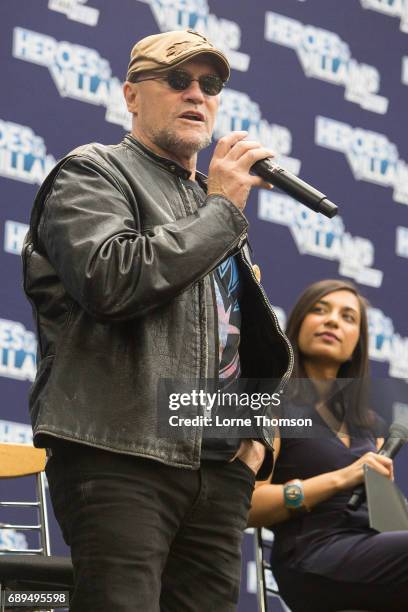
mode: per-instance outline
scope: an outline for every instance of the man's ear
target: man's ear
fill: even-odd
[[[138,87],[134,86],[136,85],[125,80],[123,87],[123,91],[128,111],[133,114],[137,114],[139,103],[139,94]]]

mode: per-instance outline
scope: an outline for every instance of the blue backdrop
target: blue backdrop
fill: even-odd
[[[4,441],[29,442],[27,391],[34,376],[36,346],[30,309],[21,291],[20,249],[36,190],[55,161],[77,145],[93,141],[116,143],[131,126],[122,98],[121,87],[131,46],[143,36],[171,29],[193,28],[205,34],[230,57],[233,73],[224,93],[216,129],[216,138],[234,129],[248,129],[252,137],[278,152],[280,163],[323,191],[339,205],[340,216],[330,221],[313,213],[278,192],[253,192],[246,210],[251,224],[251,242],[262,273],[262,282],[282,321],[303,287],[320,278],[341,277],[354,280],[370,302],[370,357],[374,376],[382,381],[378,390],[389,412],[408,419],[408,324],[407,319],[408,287],[406,280],[408,249],[408,142],[406,136],[406,112],[408,101],[408,0],[227,0],[16,0],[0,3],[0,49],[2,65],[2,94],[0,98],[0,394],[1,398],[0,439]],[[254,609],[254,572],[249,534],[246,538],[241,612]],[[407,450],[397,459],[397,480],[408,494]],[[211,149],[201,155],[199,168],[206,172],[211,154]],[[54,552],[60,552],[64,544],[53,528]],[[9,541],[18,535],[9,532]]]

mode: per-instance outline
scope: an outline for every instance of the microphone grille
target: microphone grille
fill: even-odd
[[[395,422],[393,423],[392,423],[389,429],[389,433],[391,437],[394,437],[403,439],[408,442],[408,427],[399,422]]]

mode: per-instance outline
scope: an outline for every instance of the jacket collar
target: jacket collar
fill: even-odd
[[[132,136],[131,134],[127,134],[124,139],[125,142],[140,153],[148,157],[157,164],[165,168],[170,172],[186,180],[190,178],[191,172],[176,162],[167,158],[159,156]],[[207,181],[205,175],[196,171],[201,184],[201,182]]]

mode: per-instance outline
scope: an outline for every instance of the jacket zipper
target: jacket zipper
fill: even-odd
[[[250,264],[247,260],[242,250],[240,254],[241,259],[249,271],[261,294],[265,306],[267,310],[274,322],[275,328],[284,341],[288,350],[289,358],[289,366],[280,381],[280,391],[283,391],[293,371],[294,359],[294,355],[293,350],[285,334],[282,333],[276,314],[269,305],[269,301],[263,288],[257,280]]]

